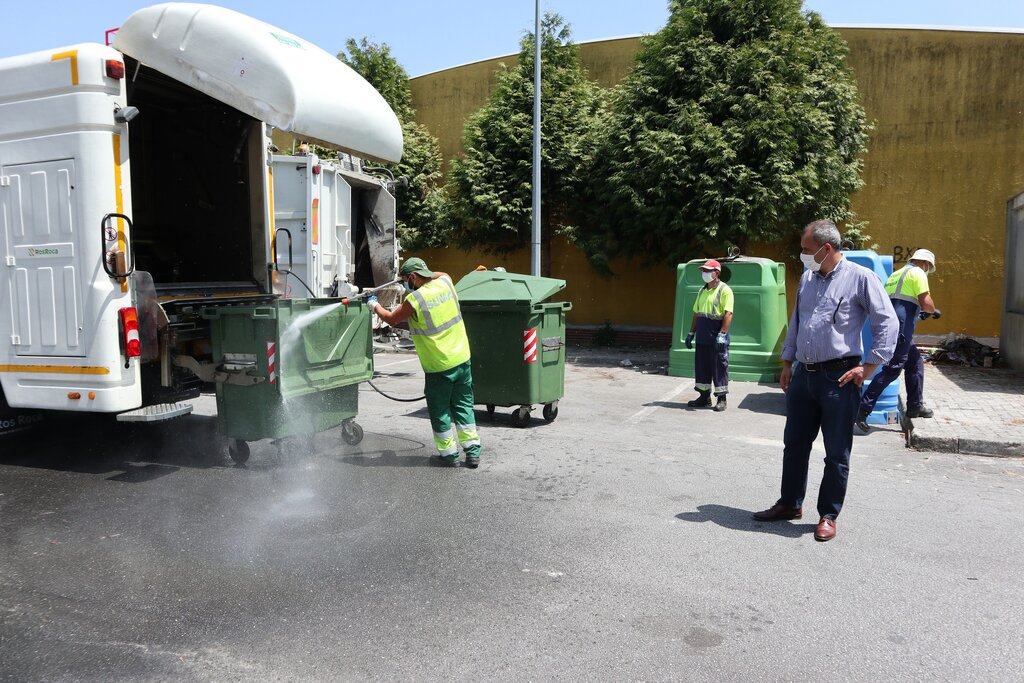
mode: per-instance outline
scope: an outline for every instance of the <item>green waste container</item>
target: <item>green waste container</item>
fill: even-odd
[[[545,301],[565,288],[564,280],[487,270],[470,272],[457,283],[456,288],[471,347],[475,402],[486,406],[492,417],[496,406],[517,408],[512,414],[513,425],[522,427],[529,423],[532,407],[543,404],[543,416],[549,423],[557,417],[559,400],[564,395],[566,312],[571,310],[571,303],[563,301],[551,302]]]
[[[343,424],[342,437],[349,444],[360,443],[364,431],[353,420],[358,411],[358,384],[373,377],[371,317],[367,308],[360,302],[341,303],[336,299],[280,299],[260,305],[207,307],[201,315],[210,322],[213,357],[217,367],[216,392],[219,425],[223,433],[230,438],[229,453],[238,463],[248,459],[248,441],[313,434]]]
[[[730,329],[729,374],[731,380],[773,382],[778,380],[781,370],[781,349],[786,335],[788,320],[786,297],[785,265],[768,259],[741,256],[733,259],[719,259],[723,267],[722,280],[733,289],[735,301],[734,319]],[[706,260],[697,259],[678,266],[672,343],[669,356],[669,374],[673,376],[694,377],[694,351],[686,349],[684,340],[690,329],[693,315],[693,306],[700,288],[704,286],[699,268]]]

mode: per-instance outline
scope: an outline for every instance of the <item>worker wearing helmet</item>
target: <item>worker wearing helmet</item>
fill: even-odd
[[[466,454],[466,467],[475,468],[479,465],[481,446],[475,422],[474,402],[469,343],[454,285],[447,273],[432,272],[421,258],[408,258],[398,271],[408,292],[398,309],[390,311],[379,305],[375,297],[370,297],[368,305],[383,321],[393,326],[407,321],[417,353],[425,374],[425,394],[436,448],[442,465],[459,467],[457,438]]]
[[[920,353],[913,343],[913,336],[917,321],[930,317],[939,318],[941,313],[935,306],[930,294],[928,274],[935,271],[935,255],[927,249],[918,249],[912,255],[907,265],[896,271],[888,278],[885,287],[898,317],[900,326],[898,339],[892,359],[872,379],[862,398],[856,422],[858,428],[865,432],[871,431],[867,420],[883,390],[903,372],[906,378],[907,400],[906,417],[917,418],[931,418],[934,412],[923,404],[924,364]]]
[[[689,408],[711,407],[712,384],[717,400],[713,410],[720,412],[727,408],[728,377],[729,331],[733,316],[734,296],[730,287],[721,281],[721,264],[716,260],[707,260],[700,268],[705,284],[698,293],[693,309],[694,314],[690,331],[685,340],[686,348],[691,349],[696,340],[694,363],[695,388],[700,396],[688,402]]]

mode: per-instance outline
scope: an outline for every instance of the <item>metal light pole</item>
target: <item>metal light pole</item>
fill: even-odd
[[[535,15],[534,96],[533,139],[533,172],[532,195],[532,230],[531,269],[532,275],[537,276],[541,274],[541,94],[541,0],[536,0]]]

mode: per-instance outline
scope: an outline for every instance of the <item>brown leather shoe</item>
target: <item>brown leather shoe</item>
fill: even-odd
[[[802,508],[792,508],[786,507],[780,504],[775,504],[769,509],[753,513],[753,518],[759,521],[771,521],[800,519],[802,516]]]
[[[830,540],[836,535],[836,523],[833,519],[822,517],[817,526],[814,535],[815,540],[823,542]]]

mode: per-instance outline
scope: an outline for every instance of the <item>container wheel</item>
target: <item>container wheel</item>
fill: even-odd
[[[558,415],[558,406],[556,402],[550,404],[546,404],[543,409],[543,416],[546,421],[550,423],[556,419]]]
[[[351,445],[357,445],[362,441],[364,434],[363,428],[358,424],[353,421],[347,421],[342,426],[342,438],[345,443]]]
[[[530,406],[521,406],[511,414],[511,422],[513,426],[522,428],[528,426],[530,419]]]
[[[238,464],[242,464],[246,463],[250,456],[250,449],[248,443],[241,439],[230,439],[228,446],[228,453],[232,460]]]
[[[491,404],[487,404],[486,407],[487,416],[488,420],[493,421],[495,413],[495,405]]]

